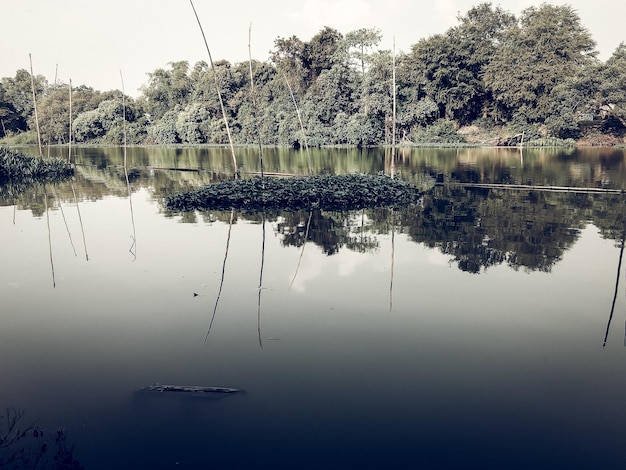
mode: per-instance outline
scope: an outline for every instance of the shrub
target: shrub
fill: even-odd
[[[431,125],[426,127],[420,127],[414,130],[412,136],[414,143],[420,143],[453,144],[465,143],[465,138],[459,134],[453,121],[445,119],[440,119]]]

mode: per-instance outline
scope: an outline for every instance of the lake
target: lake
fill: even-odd
[[[64,427],[74,458],[89,469],[134,468],[414,468],[624,468],[626,464],[626,358],[625,337],[626,303],[623,254],[626,213],[625,196],[608,190],[626,189],[626,154],[615,149],[539,150],[476,149],[383,151],[347,149],[313,150],[310,155],[289,149],[263,149],[264,171],[296,174],[385,173],[416,183],[428,175],[444,183],[428,191],[419,205],[396,210],[381,208],[347,213],[316,211],[273,213],[210,212],[172,213],[163,206],[164,196],[231,177],[230,151],[216,148],[129,148],[126,172],[122,148],[75,148],[76,178],[57,186],[37,186],[17,196],[0,193],[0,371],[0,408],[24,410],[23,426],[36,422],[47,434]],[[234,387],[242,393],[207,397],[141,392],[140,388],[156,384]],[[260,170],[257,149],[238,149],[238,161],[244,178]],[[467,184],[525,184],[521,189],[490,189]],[[591,188],[603,191],[543,191],[536,186]],[[51,155],[66,156],[67,149],[51,148]]]

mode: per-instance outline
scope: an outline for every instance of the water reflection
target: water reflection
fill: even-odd
[[[128,149],[128,181],[117,149],[77,149],[78,173],[74,182],[22,193],[1,203],[0,295],[3,299],[0,334],[0,368],[8,379],[0,382],[0,405],[22,406],[48,426],[65,426],[78,458],[90,468],[203,468],[208,464],[250,469],[269,462],[278,468],[405,468],[487,468],[586,467],[619,468],[623,464],[622,439],[626,430],[623,331],[616,327],[624,317],[623,282],[624,201],[620,195],[487,190],[448,186],[435,187],[417,206],[395,211],[242,213],[235,211],[174,214],[163,211],[162,196],[223,177],[222,165],[230,172],[229,153],[201,149]],[[499,152],[416,150],[396,155],[396,175],[410,180],[424,174],[443,174],[448,181],[469,168],[476,181],[509,181],[623,188],[623,155],[541,152]],[[387,171],[390,163],[383,152],[342,150],[335,153],[311,149],[314,172]],[[248,390],[246,395],[215,401],[143,398],[132,391],[154,383],[231,386]],[[268,170],[308,173],[306,154],[269,150],[263,155]],[[76,255],[67,237],[81,226],[72,205],[79,205],[90,261]],[[130,198],[141,256],[128,257]],[[56,288],[51,287],[46,214],[53,244]],[[241,152],[243,168],[256,169],[258,154]]]
[[[225,279],[226,267],[228,256],[231,236],[235,212],[231,209],[230,215],[228,232],[226,240],[226,244],[222,266],[220,282],[211,318],[204,341],[206,344],[217,313],[217,311],[223,288]]]
[[[603,347],[605,347],[607,342],[613,317],[615,310],[616,302],[619,290],[619,285],[621,269],[624,251],[625,245],[625,241],[623,237],[620,244],[619,258],[616,277],[615,288],[610,312],[603,343]],[[626,330],[624,342],[626,347]]]
[[[506,193],[501,189],[470,188],[447,185],[436,187],[425,195],[421,206],[399,210],[390,221],[388,210],[365,210],[360,213],[336,213],[321,211],[267,214],[267,220],[274,223],[284,246],[304,247],[307,241],[317,245],[329,256],[343,249],[364,253],[376,252],[379,245],[377,235],[389,233],[406,233],[416,243],[438,248],[443,254],[451,255],[460,270],[476,273],[503,263],[515,269],[549,272],[576,241],[582,228],[588,223],[594,223],[605,237],[618,241],[624,232],[626,221],[626,198],[619,194],[562,193],[523,189]],[[505,149],[427,150],[399,150],[393,164],[394,171],[401,179],[416,180],[425,174],[445,175],[445,180],[466,183],[513,184],[626,189],[626,171],[624,151],[609,149],[571,150],[528,150],[523,153]],[[66,184],[58,186],[58,203],[49,209],[60,209],[63,201],[70,201],[70,189],[80,217],[79,201],[97,200],[111,196],[128,197],[132,229],[130,253],[136,258],[136,232],[132,201],[132,193],[145,187],[159,205],[164,195],[216,181],[231,175],[228,149],[186,148],[132,148],[127,150],[115,148],[80,148],[75,148],[78,176],[70,186]],[[313,173],[375,172],[388,171],[391,155],[385,151],[347,149],[331,150],[312,149]],[[301,152],[284,149],[264,149],[265,171],[299,174],[309,173],[308,158]],[[34,215],[41,215],[46,207],[45,193],[34,191],[2,199],[2,204],[31,209]],[[259,164],[257,149],[241,149],[242,168],[255,173]],[[216,214],[191,212],[177,215],[184,223],[192,223],[212,218]],[[242,213],[236,216],[245,220],[260,221],[259,214]]]

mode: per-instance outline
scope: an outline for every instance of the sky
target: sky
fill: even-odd
[[[86,85],[102,91],[124,88],[126,94],[136,97],[140,95],[140,87],[148,83],[148,74],[159,68],[167,68],[170,62],[186,60],[191,66],[200,60],[208,62],[208,55],[189,0],[0,0],[0,10],[3,20],[0,29],[0,77],[13,77],[18,69],[30,70],[29,53],[32,58],[33,73],[44,75],[51,84],[56,80],[76,86]],[[410,52],[411,46],[423,38],[442,33],[458,23],[457,19],[482,0],[244,0],[193,0],[205,33],[213,60],[225,59],[233,63],[248,61],[250,47],[253,60],[267,61],[276,38],[296,36],[306,42],[324,27],[329,26],[344,34],[360,28],[378,28],[383,36],[378,48],[392,50],[394,43],[397,52]],[[626,3],[622,0],[550,0],[551,5],[572,5],[596,42],[600,60],[607,60],[621,42],[626,42],[626,29],[622,28],[626,14]],[[528,6],[539,6],[543,1],[531,0],[504,0],[491,3],[517,15]]]

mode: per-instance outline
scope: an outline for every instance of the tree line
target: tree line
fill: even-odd
[[[326,26],[306,42],[296,36],[276,39],[268,60],[233,63],[221,59],[211,67],[203,60],[193,65],[181,60],[150,72],[138,98],[123,97],[119,90],[102,92],[83,85],[71,90],[72,140],[81,143],[121,144],[125,128],[129,144],[225,144],[228,140],[216,87],[216,77],[234,141],[239,144],[290,145],[381,145],[393,143],[460,142],[466,137],[458,130],[472,126],[481,129],[507,129],[509,133],[523,133],[527,140],[546,138],[580,139],[585,128],[582,124],[603,119],[603,130],[612,129],[623,132],[626,127],[626,44],[621,43],[606,62],[598,60],[595,42],[572,6],[543,5],[526,9],[518,16],[487,2],[473,7],[446,31],[420,40],[406,53],[377,49],[382,37],[378,29],[360,29],[344,34]],[[17,70],[15,77],[2,78],[0,86],[0,136],[20,136],[35,128],[32,94],[34,82],[42,139],[51,144],[67,142],[70,134],[70,93],[68,84],[50,83],[41,75],[33,77],[25,70]]]

